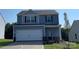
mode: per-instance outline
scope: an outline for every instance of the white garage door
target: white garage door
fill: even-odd
[[[16,33],[16,41],[21,41],[34,40],[42,40],[42,29],[37,30],[33,29],[35,30],[31,30],[27,29],[29,30],[17,30]]]

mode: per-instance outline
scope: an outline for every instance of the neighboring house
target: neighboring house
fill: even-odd
[[[21,12],[17,14],[17,23],[18,24],[14,25],[13,30],[14,28],[13,33],[13,37],[15,40],[16,41],[27,41],[34,40],[32,41],[36,40],[35,41],[46,39],[44,40],[53,40],[51,41],[56,40],[61,40],[61,31],[60,27],[61,27],[59,24],[59,17],[58,13],[54,10],[24,10],[26,11],[21,11]]]
[[[5,22],[3,17],[0,13],[0,39],[4,39],[5,27]]]
[[[72,25],[71,29],[69,33],[69,41],[79,42],[79,20],[75,20]]]

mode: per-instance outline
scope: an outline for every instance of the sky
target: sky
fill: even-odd
[[[64,25],[64,12],[66,12],[68,17],[68,19],[70,23],[71,26],[74,20],[79,20],[79,9],[56,9],[56,10],[59,14],[59,22],[63,27]],[[0,12],[3,16],[6,23],[12,23],[17,21],[17,12],[18,14],[21,10],[22,12],[22,9],[0,9]]]

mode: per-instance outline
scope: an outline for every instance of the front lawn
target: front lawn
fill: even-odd
[[[13,42],[13,40],[7,39],[0,39],[0,47],[2,47],[7,45]]]
[[[64,46],[57,43],[52,43],[54,44],[45,44],[44,47],[46,49],[62,49]]]
[[[44,45],[44,48],[47,49],[69,49],[67,48],[72,49],[79,49],[79,43],[77,43],[69,42],[69,45],[64,44],[60,43],[47,44]]]

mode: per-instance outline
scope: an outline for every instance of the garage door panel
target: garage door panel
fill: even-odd
[[[16,33],[16,41],[20,41],[33,40],[42,40],[42,29],[38,30],[17,30]]]

